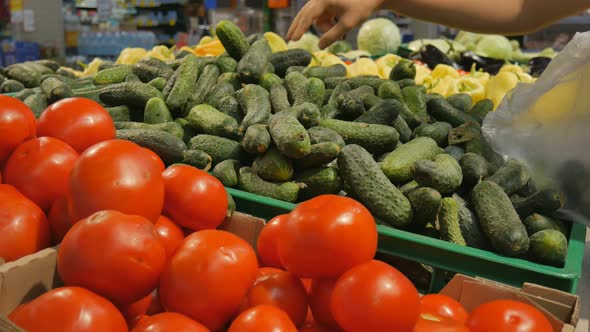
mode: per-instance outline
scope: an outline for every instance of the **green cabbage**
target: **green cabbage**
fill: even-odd
[[[360,28],[357,39],[357,45],[359,50],[363,50],[368,52],[374,56],[384,55],[390,53],[395,53],[398,49],[401,43],[401,35],[399,30],[395,23],[388,19],[384,18],[377,18],[365,22]]]
[[[509,39],[503,36],[499,35],[484,35],[477,43],[476,47],[474,52],[479,55],[491,58],[500,59],[511,60],[513,53],[513,46]]]
[[[300,40],[296,41],[288,41],[287,45],[289,49],[303,49],[309,51],[307,52],[312,52],[319,51],[319,39],[318,37],[311,33],[305,33],[301,38]]]
[[[326,49],[326,51],[327,51],[334,54],[338,54],[347,52],[352,50],[351,46],[348,42],[341,40],[335,42]]]
[[[433,45],[441,51],[446,54],[448,54],[452,47],[454,51],[459,52],[464,52],[466,49],[464,45],[456,41],[444,39],[420,39],[412,41],[408,44],[408,48],[412,51],[417,51],[424,45]]]

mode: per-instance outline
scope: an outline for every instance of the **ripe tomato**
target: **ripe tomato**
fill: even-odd
[[[2,175],[1,168],[3,167],[0,167],[0,184],[2,184]]]
[[[166,332],[170,331],[187,332],[211,332],[208,328],[184,315],[173,312],[165,312],[141,320],[130,332]]]
[[[119,309],[125,318],[127,322],[129,327],[135,326],[152,308],[156,308],[159,304],[159,300],[157,296],[157,292],[154,291],[142,299],[132,303],[119,306]],[[159,312],[148,313],[153,315],[154,314],[162,312],[162,310],[157,311]]]
[[[160,217],[155,224],[155,228],[158,236],[164,246],[168,259],[172,256],[184,239],[184,233],[182,229],[168,218],[164,216],[160,216]]]
[[[10,262],[48,247],[50,243],[50,231],[48,222],[44,213],[37,205],[17,191],[14,187],[5,184],[0,186],[0,255],[5,261]]]
[[[380,261],[372,261],[357,266],[342,275],[337,281],[332,294],[331,307],[334,317],[340,326],[347,332],[363,332],[367,331],[378,332],[385,331],[408,332],[412,331],[418,318],[420,309],[420,301],[418,292],[411,282],[400,272],[394,268]]]
[[[459,322],[463,324],[465,323],[468,317],[468,313],[462,305],[451,297],[439,294],[427,294],[429,295],[422,296],[420,300],[421,304],[421,308],[420,310],[421,314],[427,314],[451,319]]]
[[[341,329],[333,316],[331,308],[331,299],[334,288],[336,284],[336,279],[313,279],[311,285],[309,300],[310,306],[314,320],[319,325],[338,332]]]
[[[100,211],[87,218],[76,223],[65,236],[59,249],[57,264],[59,274],[66,285],[84,287],[111,300],[118,305],[128,304],[139,300],[147,295],[156,288],[160,274],[166,262],[166,253],[163,245],[158,237],[153,224],[148,220],[140,216],[128,215],[115,211]]]
[[[278,249],[279,233],[280,225],[286,221],[290,216],[287,214],[283,214],[275,217],[268,222],[261,231],[257,240],[257,249],[259,258],[262,265],[282,269],[283,267],[279,256]]]
[[[282,272],[284,272],[285,271],[280,269],[268,267],[262,267],[257,270],[256,279],[257,279],[260,277],[271,274]]]
[[[105,210],[112,210],[143,216],[155,223],[161,214],[164,200],[164,185],[159,166],[145,150],[132,142],[121,140],[112,140],[97,144],[86,150],[77,161],[71,173],[69,193],[71,217],[75,220],[80,220],[98,211]]]
[[[54,201],[48,215],[48,219],[49,225],[51,229],[52,238],[52,242],[56,244],[61,242],[66,234],[73,225],[74,223],[73,219],[70,216],[68,208],[68,202],[65,195]]]
[[[37,131],[39,136],[48,136],[58,138],[64,141],[74,148],[78,153],[83,153],[86,149],[95,144],[105,141],[114,139],[116,135],[114,123],[108,112],[99,104],[92,100],[84,98],[66,98],[52,104],[43,112],[38,120]]]
[[[77,152],[66,143],[58,139],[50,137],[41,137],[25,142],[16,148],[6,162],[4,170],[5,182],[14,186],[26,196],[38,205],[43,210],[48,212],[54,200],[64,195],[67,191],[70,173],[76,161],[79,156]]]
[[[153,160],[159,167],[162,173],[165,169],[165,165],[161,158],[154,152],[151,150],[146,148],[142,148],[144,149],[146,153],[148,153]]]
[[[370,261],[376,253],[378,236],[375,222],[370,212],[360,203],[352,199],[334,195],[322,195],[300,204],[289,214],[289,218],[282,225],[279,237],[279,253],[281,261],[287,270],[300,277],[313,278],[336,278],[351,268],[359,264]]]
[[[242,312],[232,323],[228,331],[229,332],[297,332],[297,329],[287,314],[282,310],[274,306],[268,305],[259,305]]]
[[[219,226],[225,218],[228,206],[227,194],[223,185],[218,179],[204,171],[188,165],[174,165],[169,167],[164,171],[163,176],[165,184],[165,195],[164,212],[180,225],[193,230],[213,229]]]
[[[482,304],[472,311],[467,321],[466,326],[473,332],[490,332],[494,331],[513,332],[552,332],[553,328],[544,314],[532,306],[518,301],[508,300],[497,300]]]
[[[273,305],[285,311],[296,326],[302,326],[306,319],[308,308],[308,302],[307,293],[301,280],[289,272],[283,271],[266,275],[257,278],[253,285],[249,290],[242,304],[241,311],[263,304]]]
[[[413,332],[470,332],[468,328],[462,323],[455,320],[449,318],[437,316],[429,314],[421,314],[414,328]]]
[[[204,230],[192,234],[188,236],[170,260],[160,278],[159,294],[162,305],[168,311],[178,312],[202,323],[210,329],[216,331],[222,328],[239,308],[242,300],[255,279],[258,267],[255,253],[252,247],[244,240],[229,232],[217,230]]]
[[[63,287],[52,290],[25,304],[18,307],[8,316],[10,320],[23,329],[29,332],[42,332],[46,331],[65,332],[99,332],[103,331],[116,332],[128,332],[127,326],[124,318],[114,305],[104,298],[88,290],[77,287]]]
[[[27,105],[15,98],[3,95],[0,95],[0,165],[2,165],[16,147],[25,141],[36,137],[36,122],[34,114]]]
[[[327,329],[319,326],[313,325],[307,325],[298,330],[300,332],[333,332],[333,330]]]

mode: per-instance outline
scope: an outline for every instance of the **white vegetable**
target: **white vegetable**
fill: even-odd
[[[377,18],[365,22],[361,27],[358,34],[357,41],[358,49],[366,51],[375,56],[388,54],[389,53],[395,53],[401,44],[401,35],[399,29],[391,20],[384,18]]]

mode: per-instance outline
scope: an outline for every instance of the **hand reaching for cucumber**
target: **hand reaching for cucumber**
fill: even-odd
[[[309,0],[293,21],[287,35],[287,39],[298,40],[309,28],[314,23],[326,33],[321,37],[319,45],[322,49],[328,46],[366,19],[378,8],[389,9],[399,14],[464,30],[482,33],[492,33],[508,35],[516,35],[525,34],[548,25],[558,20],[578,13],[590,7],[590,0],[562,0],[558,2],[551,0],[506,0],[502,1],[492,0],[475,1],[471,0]]]

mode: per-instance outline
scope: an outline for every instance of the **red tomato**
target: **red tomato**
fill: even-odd
[[[114,123],[108,112],[99,104],[92,100],[84,98],[66,98],[52,104],[43,112],[38,120],[37,128],[38,136],[48,136],[58,138],[64,141],[74,148],[78,153],[83,153],[86,149],[95,144],[105,141],[114,139],[116,135]]]
[[[124,318],[114,305],[104,298],[85,289],[77,287],[63,287],[49,291],[30,302],[20,306],[9,315],[10,320],[23,329],[29,332],[43,332],[47,331],[62,332],[128,332],[127,326]]]
[[[173,312],[165,312],[141,320],[130,332],[170,332],[174,331],[183,332],[209,332],[210,330],[201,324],[184,315]]]
[[[308,302],[307,293],[300,279],[290,273],[285,271],[274,273],[258,277],[248,292],[242,304],[242,311],[262,304],[273,305],[285,311],[296,326],[302,326],[306,319],[308,308]]]
[[[26,196],[38,205],[44,211],[48,212],[54,200],[64,195],[67,191],[70,173],[78,157],[78,153],[66,143],[58,139],[50,137],[40,137],[26,142],[17,147],[6,162],[4,170],[5,182],[14,186]]]
[[[0,184],[2,184],[2,172],[1,171],[2,167],[0,165]]]
[[[340,327],[334,318],[331,308],[331,298],[336,283],[336,279],[312,279],[309,301],[313,317],[317,324],[332,330],[339,331]]]
[[[490,332],[494,331],[511,332],[552,332],[553,329],[550,323],[543,313],[532,306],[518,301],[508,300],[496,300],[479,305],[476,309],[472,311],[467,321],[466,326],[473,332]]]
[[[18,99],[0,94],[0,165],[2,165],[16,147],[22,143],[28,140],[36,137],[36,119],[31,109]]]
[[[184,239],[184,233],[182,229],[168,218],[164,216],[160,216],[160,217],[155,224],[155,228],[158,236],[164,246],[166,250],[167,256],[169,258],[173,255]]]
[[[413,332],[470,332],[468,328],[462,323],[445,317],[441,317],[428,314],[421,314],[414,328]]]
[[[224,220],[226,216],[228,205],[227,194],[223,185],[218,179],[204,171],[188,165],[174,165],[169,167],[164,171],[163,176],[165,184],[165,195],[164,212],[180,225],[193,230],[213,229],[219,226]]]
[[[279,240],[279,254],[285,269],[300,277],[313,278],[336,278],[351,268],[359,264],[370,261],[376,253],[378,236],[375,222],[370,212],[360,203],[352,199],[334,195],[322,195],[300,204],[289,214],[289,218],[282,224]]]
[[[97,144],[86,150],[77,161],[71,173],[69,193],[71,205],[70,209],[73,220],[80,220],[98,211],[105,210],[113,210],[143,216],[155,223],[161,214],[164,200],[164,184],[159,167],[145,150],[132,142],[121,140],[112,140]]]
[[[65,236],[59,249],[57,265],[59,274],[66,285],[85,287],[111,300],[118,305],[128,304],[137,301],[146,296],[157,287],[159,277],[166,262],[166,254],[165,249],[158,237],[153,224],[148,220],[140,216],[128,215],[115,211],[100,211],[87,218],[76,223]]]
[[[364,332],[368,331],[379,332],[384,331],[411,332],[418,318],[420,309],[420,301],[418,292],[411,282],[400,272],[394,268],[380,261],[372,261],[357,266],[342,275],[337,281],[332,294],[331,307],[334,318],[343,329],[348,332]]]
[[[280,225],[286,221],[290,216],[287,214],[283,214],[275,217],[268,222],[261,231],[257,240],[257,251],[261,264],[265,266],[283,269],[283,266],[280,260],[278,249],[279,233]]]
[[[330,330],[319,326],[313,325],[308,325],[310,326],[305,326],[298,330],[300,332],[333,332],[333,330]]]
[[[155,290],[145,297],[137,301],[130,304],[120,306],[119,309],[127,321],[129,327],[131,328],[137,325],[139,321],[148,315],[154,315],[163,312],[163,310],[159,302],[159,298]]]
[[[306,278],[302,278],[301,280],[308,294],[309,293],[311,292],[312,279]]]
[[[229,329],[228,332],[297,332],[297,329],[286,313],[282,310],[274,306],[268,305],[259,305],[243,312],[234,320]]]
[[[165,165],[161,158],[154,152],[152,150],[145,148],[144,149],[146,153],[148,153],[153,160],[159,167],[162,173],[165,169]]]
[[[463,324],[465,323],[468,317],[468,313],[462,305],[451,297],[439,294],[427,294],[429,295],[422,296],[420,300],[421,304],[421,308],[420,310],[421,314],[427,314],[451,319],[459,322]]]
[[[73,226],[74,222],[70,216],[68,208],[68,202],[66,196],[62,196],[54,201],[48,215],[48,220],[51,230],[53,243],[60,243],[65,235],[69,230]]]
[[[21,194],[13,187],[9,185],[0,185],[0,256],[7,262],[13,261],[25,256],[46,248],[50,245],[50,229],[45,215],[41,209],[33,202]]]
[[[204,230],[192,234],[188,236],[170,260],[160,278],[159,294],[162,305],[168,311],[178,312],[202,323],[210,329],[216,331],[223,327],[239,308],[242,300],[255,279],[258,267],[255,253],[252,247],[244,240],[229,232],[217,230]]]
[[[284,272],[284,270],[268,267],[262,267],[257,270],[256,279],[258,279],[258,278],[266,275],[273,274],[281,272]]]

